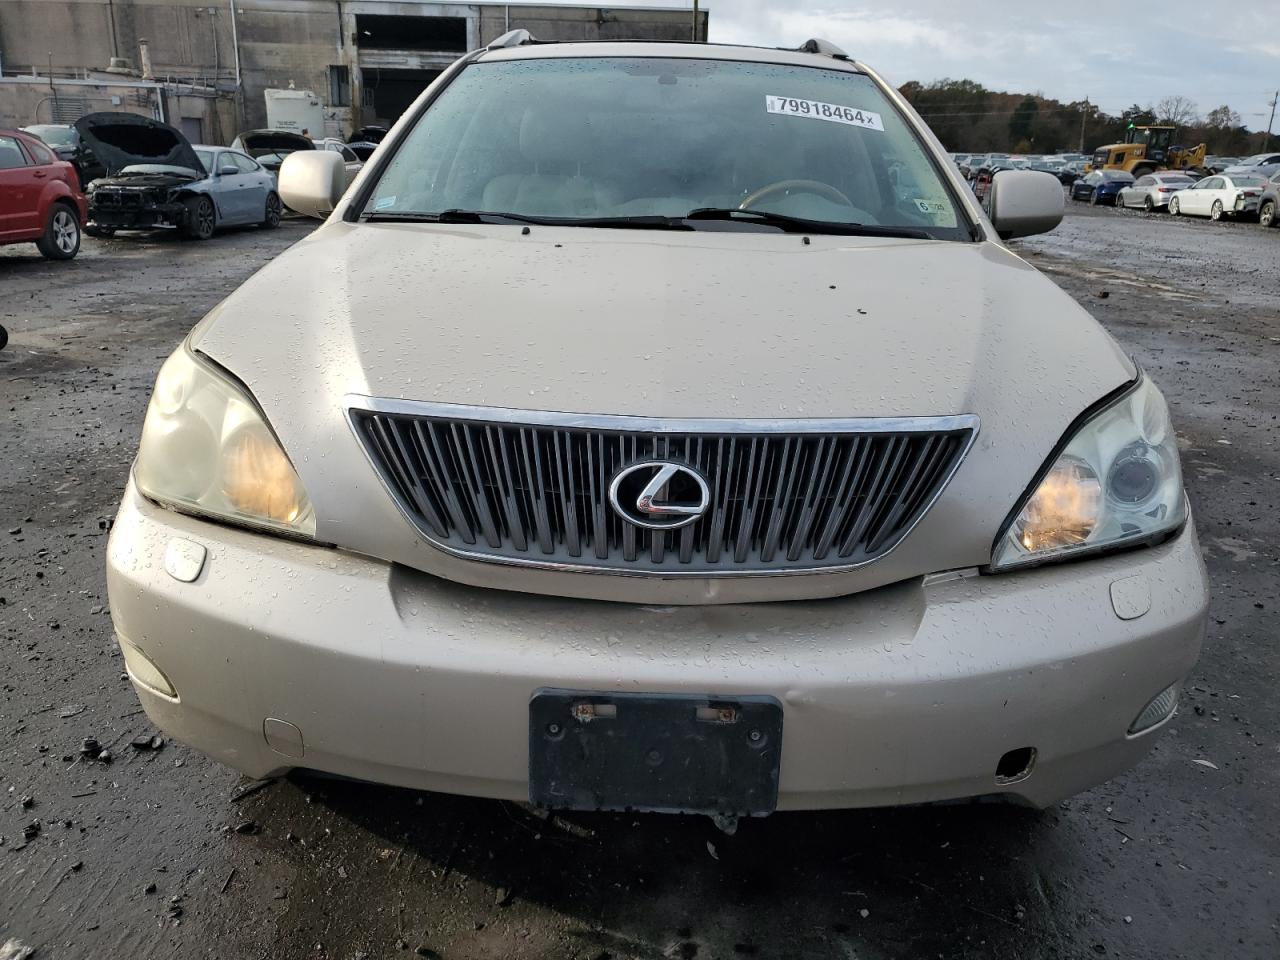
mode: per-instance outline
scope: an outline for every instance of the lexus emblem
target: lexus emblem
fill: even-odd
[[[702,476],[690,467],[667,461],[646,461],[629,466],[615,474],[609,488],[609,503],[619,515],[634,525],[651,530],[665,530],[676,529],[696,522],[706,511],[710,503],[709,487]]]

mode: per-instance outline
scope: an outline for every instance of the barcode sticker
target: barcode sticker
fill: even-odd
[[[770,95],[766,95],[766,109],[768,113],[796,116],[845,124],[883,132],[884,128],[880,114],[851,107],[812,100]]]

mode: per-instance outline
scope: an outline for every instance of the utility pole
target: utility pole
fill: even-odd
[[[1277,107],[1277,103],[1280,102],[1280,89],[1278,89],[1273,96],[1271,103],[1271,112],[1265,137],[1262,149],[1264,153],[1268,150],[1271,133]]]
[[[693,0],[692,15],[692,41],[696,43],[699,39],[699,0]]]
[[[1079,150],[1080,154],[1085,152],[1085,126],[1088,113],[1089,99],[1087,94],[1084,101],[1084,108],[1082,112]]]

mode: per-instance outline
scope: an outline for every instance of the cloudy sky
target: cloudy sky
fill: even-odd
[[[1146,105],[1172,93],[1192,98],[1204,112],[1226,102],[1254,129],[1265,129],[1272,91],[1280,86],[1280,23],[1274,1],[1219,4],[1176,0],[1106,4],[1036,0],[989,0],[985,3],[950,0],[899,0],[895,3],[843,0],[709,0],[711,41],[793,46],[812,36],[824,37],[875,68],[896,85],[912,79],[969,78],[995,90],[1038,92],[1067,102],[1087,97],[1112,114],[1135,102]],[[632,5],[690,7],[692,0],[633,0]]]

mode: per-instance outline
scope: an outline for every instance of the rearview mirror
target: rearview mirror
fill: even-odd
[[[345,188],[345,168],[340,154],[322,150],[303,150],[291,153],[284,158],[278,173],[278,191],[285,205],[303,215],[323,219],[328,217],[341,198]]]
[[[240,171],[236,165],[225,165],[219,168],[218,173],[221,176],[231,176],[238,175]]]
[[[995,173],[984,201],[984,206],[1000,238],[1005,240],[1048,232],[1060,223],[1064,214],[1064,195],[1062,186],[1055,176],[1044,172],[1021,170],[1006,170]]]

